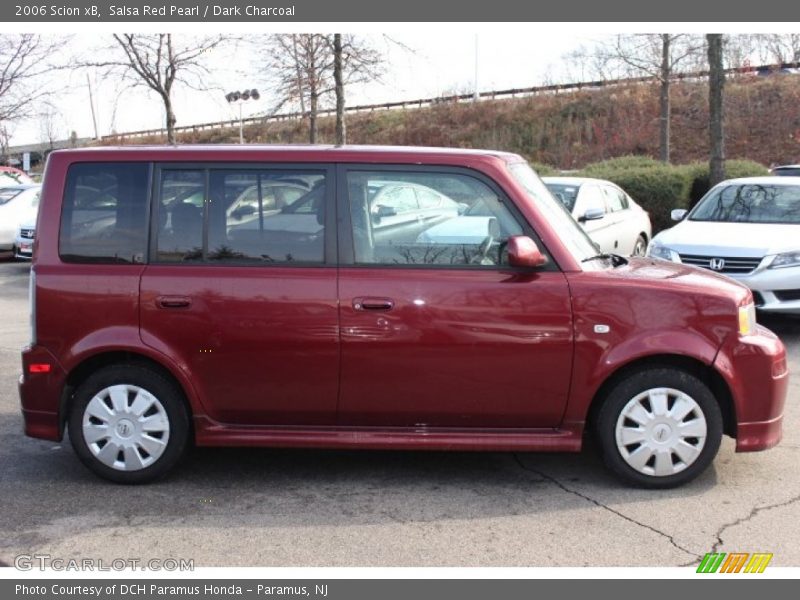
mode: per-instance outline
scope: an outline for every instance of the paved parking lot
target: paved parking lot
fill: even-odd
[[[732,441],[726,438],[713,467],[698,480],[678,490],[655,492],[628,489],[608,474],[590,450],[578,455],[309,451],[254,449],[198,449],[171,478],[149,486],[127,487],[105,483],[88,472],[76,459],[68,443],[57,444],[24,438],[16,388],[20,349],[28,339],[27,264],[4,262],[0,264],[0,561],[10,563],[17,554],[45,553],[59,558],[194,558],[196,566],[671,566],[695,563],[709,550],[774,552],[773,565],[800,566],[800,408],[800,375],[792,377],[782,445],[768,452],[734,455]],[[800,374],[800,320],[772,319],[766,323],[782,336],[789,349],[791,373]]]

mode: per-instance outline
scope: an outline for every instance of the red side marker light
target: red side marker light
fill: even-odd
[[[34,363],[29,365],[29,373],[33,374],[34,373],[49,373],[51,370],[51,365],[46,363]]]

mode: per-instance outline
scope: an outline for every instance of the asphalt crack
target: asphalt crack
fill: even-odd
[[[745,523],[751,520],[759,514],[773,509],[785,507],[800,501],[800,496],[796,496],[783,502],[759,507],[754,507],[747,516],[738,519],[732,522],[722,525],[715,534],[716,541],[712,547],[711,552],[717,552],[724,542],[722,536],[725,531],[729,529]]]
[[[568,487],[554,477],[524,464],[516,453],[513,456],[518,465],[524,470],[538,475],[559,488],[566,493],[571,494],[599,507],[632,524],[650,531],[664,538],[675,548],[693,557],[697,560],[688,564],[693,564],[703,558],[699,554],[680,545],[673,536],[647,524],[639,521],[583,493]]]

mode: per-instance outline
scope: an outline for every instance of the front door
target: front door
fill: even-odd
[[[156,170],[156,199],[150,264],[145,268],[141,281],[141,329],[144,342],[169,355],[190,375],[209,417],[222,423],[264,425],[315,425],[335,423],[339,370],[339,341],[334,240],[326,232],[326,206],[332,202],[331,172],[325,167],[282,168],[278,166],[238,168],[210,165],[164,166]]]
[[[509,268],[503,247],[510,235],[533,234],[493,182],[461,170],[425,170],[418,168],[384,170],[352,167],[342,176],[340,211],[349,213],[351,224],[339,241],[343,252],[339,283],[342,350],[339,424],[351,426],[474,428],[509,428],[556,427],[560,422],[567,398],[572,359],[572,321],[568,288],[564,275],[554,268],[532,271]],[[396,237],[375,235],[381,224],[370,209],[370,191],[377,183],[411,182],[420,196],[436,197],[441,218],[413,237],[399,229]],[[391,206],[382,210],[388,214],[396,209]]]

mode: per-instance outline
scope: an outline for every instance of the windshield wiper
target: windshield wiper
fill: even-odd
[[[616,267],[622,265],[628,264],[628,259],[620,255],[615,254],[611,253],[598,253],[598,254],[582,259],[581,262],[583,263],[599,259],[607,260],[611,260],[613,266]]]

